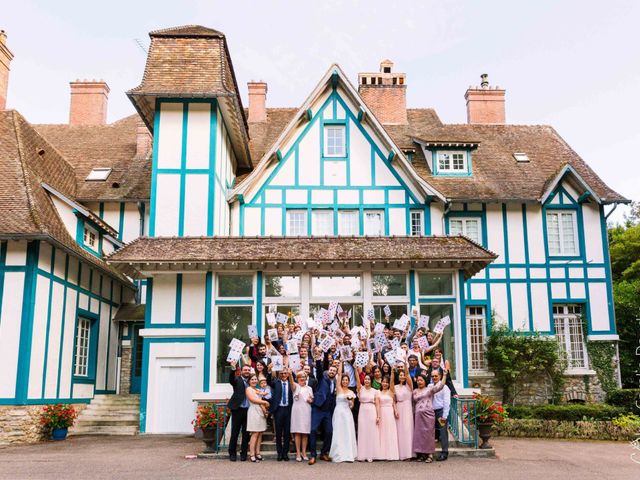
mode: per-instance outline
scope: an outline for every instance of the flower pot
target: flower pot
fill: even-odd
[[[216,434],[217,428],[206,428],[202,430],[202,439],[206,446],[206,447],[203,453],[216,453],[215,445],[217,442]]]
[[[68,430],[68,428],[57,428],[52,430],[52,432],[51,436],[52,440],[58,441],[65,440],[67,436]]]
[[[478,429],[479,435],[482,440],[482,444],[478,447],[481,449],[489,449],[493,447],[488,443],[491,436],[491,432],[493,423],[489,422],[490,423],[478,423]]]

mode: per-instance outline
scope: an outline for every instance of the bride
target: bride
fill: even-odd
[[[337,463],[344,462],[354,462],[357,456],[357,448],[355,427],[352,410],[355,397],[354,393],[348,389],[349,381],[349,376],[343,373],[343,362],[340,361],[338,369],[337,376],[340,380],[336,392],[336,406],[334,411],[332,420],[333,428],[333,435],[331,444],[330,455],[332,461]]]

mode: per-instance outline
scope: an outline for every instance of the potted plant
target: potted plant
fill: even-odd
[[[491,436],[491,430],[494,423],[501,423],[507,418],[508,414],[505,408],[500,402],[496,402],[492,397],[475,393],[473,397],[476,401],[476,419],[480,438],[482,439],[482,443],[479,448],[484,449],[492,448],[488,442]]]
[[[203,435],[202,439],[206,446],[204,453],[216,453],[220,438],[224,435],[226,414],[226,406],[223,404],[199,404],[196,413],[196,417],[193,421],[194,431],[201,430]]]
[[[68,432],[68,428],[73,426],[74,422],[77,417],[78,413],[72,404],[53,404],[44,407],[40,417],[41,424],[46,432],[50,435],[53,440],[65,440]]]

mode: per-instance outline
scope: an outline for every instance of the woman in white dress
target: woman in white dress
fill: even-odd
[[[307,375],[305,371],[298,372],[297,377],[297,385],[293,379],[293,375],[291,370],[289,370],[289,377],[290,381],[293,386],[293,402],[291,416],[290,431],[294,436],[296,451],[296,462],[309,461],[306,455],[308,438],[311,428],[311,405],[313,402],[313,390],[307,384]]]
[[[336,386],[336,404],[332,419],[333,429],[333,435],[331,444],[330,455],[332,461],[337,463],[344,462],[354,462],[357,456],[357,447],[355,426],[352,411],[355,396],[353,392],[349,390],[349,376],[343,373],[343,362],[340,360],[337,375],[341,382]]]
[[[258,382],[258,378],[254,373],[248,380],[249,385],[245,392],[246,396],[250,403],[247,415],[247,431],[251,433],[249,449],[250,458],[252,462],[261,461],[262,459],[260,452],[262,436],[267,427],[265,410],[269,408],[269,402],[263,400],[261,395],[257,392]]]

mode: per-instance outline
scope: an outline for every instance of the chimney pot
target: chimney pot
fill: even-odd
[[[90,80],[84,80],[70,81],[70,89],[71,97],[70,102],[69,125],[106,125],[108,96],[110,90],[106,82],[102,81]]]
[[[267,120],[266,101],[266,97],[268,89],[267,87],[267,83],[262,81],[252,81],[247,83],[248,89],[249,107],[248,122],[251,123],[265,122]]]
[[[506,123],[505,108],[505,90],[501,89],[497,86],[491,87],[488,80],[488,74],[481,74],[481,83],[480,87],[469,87],[465,93],[465,97],[467,109],[467,123],[472,124],[502,124]]]
[[[6,109],[6,102],[8,87],[10,64],[13,58],[13,54],[6,45],[6,40],[7,36],[4,30],[0,30],[0,110]]]

